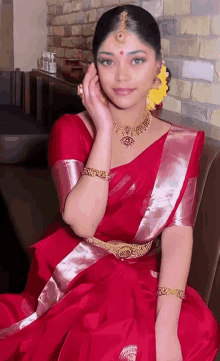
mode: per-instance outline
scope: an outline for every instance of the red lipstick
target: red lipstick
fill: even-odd
[[[121,95],[124,96],[130,94],[134,90],[136,89],[124,88],[116,88],[118,89],[113,89],[117,95]]]

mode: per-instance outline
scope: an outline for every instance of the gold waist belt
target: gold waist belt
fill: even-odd
[[[85,238],[85,242],[86,241],[109,252],[110,253],[114,254],[117,258],[128,259],[137,258],[142,256],[146,254],[150,249],[154,240],[150,241],[147,243],[142,245],[136,244],[128,244],[123,242],[115,241],[111,241],[105,242],[95,237],[90,237],[92,238]]]

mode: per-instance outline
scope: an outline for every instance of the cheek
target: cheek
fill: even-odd
[[[97,74],[99,75],[99,80],[101,84],[103,89],[107,89],[110,85],[111,88],[111,84],[114,83],[114,76],[112,72],[110,71],[104,71],[106,72],[101,71]]]

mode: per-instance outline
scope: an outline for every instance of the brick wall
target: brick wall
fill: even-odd
[[[162,45],[165,63],[171,71],[172,75],[169,94],[164,100],[164,108],[183,115],[220,126],[220,8],[219,1],[213,0],[152,0],[148,1],[140,0],[131,1],[121,0],[47,0],[48,8],[48,50],[56,52],[59,64],[63,67],[64,58],[79,58],[86,66],[93,61],[92,46],[92,40],[96,23],[104,11],[121,4],[128,3],[139,5],[150,12],[156,19],[160,27],[162,38]]]

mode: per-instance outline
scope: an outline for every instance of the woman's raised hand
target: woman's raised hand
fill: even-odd
[[[104,129],[108,127],[113,127],[113,119],[108,107],[101,99],[101,94],[98,74],[94,63],[91,63],[88,68],[82,83],[83,87],[83,91],[82,102],[84,106],[87,110],[93,121],[95,125],[97,130]]]

